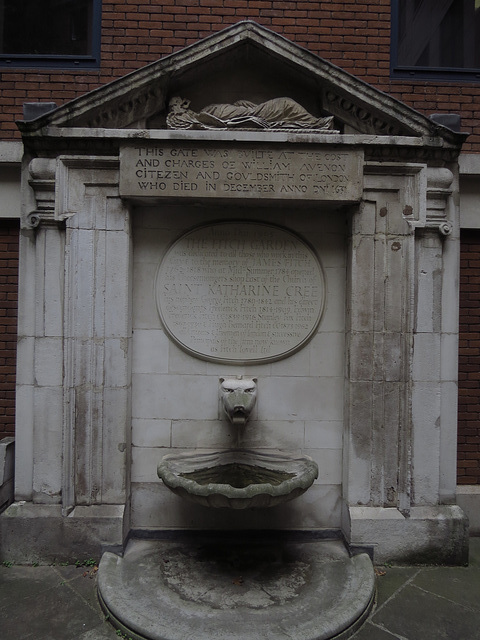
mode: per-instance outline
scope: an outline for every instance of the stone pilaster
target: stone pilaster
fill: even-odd
[[[461,509],[453,505],[454,493],[456,418],[456,360],[457,328],[452,310],[458,307],[455,300],[458,262],[455,257],[458,247],[455,206],[451,194],[452,173],[448,170],[428,169],[422,164],[392,165],[371,163],[366,168],[364,200],[360,211],[353,215],[349,273],[347,338],[346,433],[344,457],[344,530],[353,547],[371,546],[379,561],[390,559],[461,562],[466,558],[468,525]]]
[[[83,554],[99,554],[102,549],[122,545],[129,496],[130,439],[131,279],[131,235],[129,210],[118,196],[118,160],[114,158],[61,156],[56,161],[36,160],[30,164],[28,201],[23,218],[21,245],[23,269],[20,306],[17,435],[17,462],[16,502],[1,516],[2,553],[23,560],[73,558]]]

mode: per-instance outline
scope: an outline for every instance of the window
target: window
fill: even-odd
[[[29,67],[94,68],[100,65],[100,38],[101,0],[0,0],[0,67]]]
[[[480,80],[480,0],[392,0],[392,43],[391,54],[392,76],[406,78],[430,78],[460,80]]]

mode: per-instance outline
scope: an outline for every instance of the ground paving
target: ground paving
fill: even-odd
[[[470,563],[468,567],[395,567],[383,566],[377,567],[377,594],[375,606],[365,625],[354,635],[355,640],[480,640],[480,538],[472,538],[470,544]],[[79,565],[21,566],[11,565],[7,560],[0,568],[0,639],[5,640],[113,640],[121,637],[105,618],[96,597],[96,571],[94,566],[82,565],[83,558]]]

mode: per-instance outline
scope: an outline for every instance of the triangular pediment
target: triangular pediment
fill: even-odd
[[[279,35],[251,21],[244,21],[237,24],[84,95],[34,120],[18,124],[25,137],[42,135],[47,127],[110,129],[166,129],[166,111],[169,100],[177,95],[190,100],[192,109],[199,110],[208,104],[249,100],[257,103],[274,98],[286,96],[294,99],[315,116],[334,115],[336,129],[343,133],[355,133],[392,136],[439,137],[454,146],[459,146],[465,137],[439,125],[397,100]]]

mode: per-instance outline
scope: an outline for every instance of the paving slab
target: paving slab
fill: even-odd
[[[426,640],[430,638],[434,640],[474,640],[478,637],[480,617],[479,611],[475,611],[445,598],[426,592],[411,583],[402,590],[401,603],[390,600],[379,610],[373,614],[371,621],[391,633],[396,637],[408,640]]]
[[[368,622],[364,624],[360,630],[352,636],[352,640],[404,640],[404,638],[399,639],[399,636],[395,636],[388,631],[368,621]]]
[[[66,639],[85,640],[111,640],[116,637],[110,625],[106,624],[96,597],[96,577],[92,569],[79,568],[74,566],[65,567],[43,566],[36,567],[16,566],[1,566],[0,571],[0,638],[7,640],[62,640]],[[104,629],[108,635],[101,635]]]
[[[380,607],[403,587],[407,581],[413,579],[419,570],[417,567],[397,567],[393,570],[386,568],[380,567],[376,569],[377,579],[377,583],[376,608]]]
[[[353,637],[357,640],[469,640],[480,639],[480,538],[470,538],[469,567],[422,566],[408,567],[377,567],[377,596],[375,605],[367,622]]]
[[[426,569],[422,571],[416,576],[412,582],[412,586],[445,599],[476,611],[480,614],[480,580],[478,574],[463,568],[443,567],[439,567],[431,570]]]

